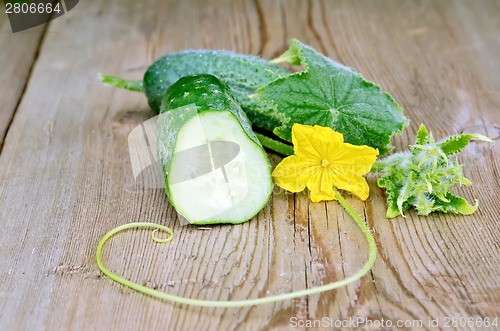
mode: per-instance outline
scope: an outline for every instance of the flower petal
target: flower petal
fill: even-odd
[[[319,163],[327,155],[331,145],[337,146],[343,143],[343,135],[329,128],[315,125],[313,126],[298,124],[294,124],[292,127],[292,141],[294,148],[295,155],[317,159]]]
[[[368,173],[376,160],[379,151],[367,146],[357,146],[346,143],[344,143],[340,149],[329,154],[329,168],[331,176],[331,181],[329,182],[339,188],[350,192],[365,201],[369,194],[369,188],[363,175]]]
[[[343,173],[337,174],[332,173],[332,177],[333,185],[340,189],[351,192],[353,194],[359,197],[360,199],[365,200],[369,197],[369,187],[367,182],[365,178],[361,176],[347,176]]]
[[[282,188],[291,192],[298,192],[302,191],[306,188],[307,180],[315,170],[310,159],[294,155],[286,158],[278,164],[272,173],[275,183]]]
[[[377,150],[367,146],[358,146],[347,143],[344,143],[341,147],[331,153],[328,158],[330,164],[340,171],[352,176],[360,176],[368,173],[376,160],[379,153]]]
[[[336,200],[335,195],[335,194],[332,189],[332,191],[331,193],[325,192],[315,192],[311,191],[310,196],[310,198],[312,202],[316,202],[327,201]]]
[[[319,169],[315,175],[308,178],[307,186],[311,192],[310,197],[312,202],[326,201],[335,200],[335,193],[333,189],[333,182],[331,178],[329,178],[329,172],[325,169],[321,170]]]

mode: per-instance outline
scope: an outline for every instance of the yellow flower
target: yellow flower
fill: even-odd
[[[378,150],[365,146],[357,146],[344,142],[343,135],[328,127],[294,124],[292,128],[292,139],[295,154],[284,159],[275,169],[272,174],[276,184],[282,188],[292,192],[301,192],[307,187],[311,192],[310,197],[313,202],[336,199],[333,187],[351,192],[363,200],[369,196],[369,187],[363,175],[369,172],[378,154]]]

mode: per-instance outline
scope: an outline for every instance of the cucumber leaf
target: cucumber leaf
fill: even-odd
[[[380,87],[366,80],[358,73],[352,69],[344,66],[320,54],[310,47],[303,44],[297,40],[292,40],[290,47],[282,56],[271,62],[276,63],[283,62],[304,67],[302,71],[278,78],[269,83],[258,90],[255,97],[263,102],[276,105],[276,111],[287,117],[289,121],[273,131],[276,135],[285,140],[291,141],[291,127],[295,123],[330,127],[343,134],[346,142],[357,145],[366,145],[378,149],[381,155],[391,150],[390,139],[393,134],[401,132],[402,128],[408,124],[402,109],[389,94],[383,92]]]

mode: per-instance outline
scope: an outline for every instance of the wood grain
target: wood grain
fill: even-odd
[[[2,148],[7,131],[12,121],[14,114],[26,87],[31,70],[36,58],[38,49],[47,26],[41,26],[28,30],[16,33],[12,33],[7,15],[0,15],[0,16],[0,45],[2,45],[2,50],[0,53],[0,62],[2,65],[0,72],[0,86],[2,86],[2,93],[0,93],[0,103],[2,106],[0,113],[0,153]]]
[[[135,184],[128,155],[127,136],[132,129],[153,115],[143,95],[104,87],[96,79],[98,71],[139,80],[149,64],[164,53],[193,48],[228,49],[272,58],[286,49],[289,38],[296,37],[346,65],[352,66],[391,93],[404,107],[412,125],[393,141],[398,151],[410,145],[421,121],[439,138],[464,131],[483,133],[498,141],[500,122],[500,61],[500,6],[498,2],[436,1],[231,1],[106,1],[90,0],[79,3],[70,13],[51,22],[32,70],[29,61],[17,64],[31,74],[9,130],[0,158],[0,330],[44,329],[51,330],[290,330],[290,319],[353,319],[423,321],[422,329],[429,329],[428,320],[439,318],[442,326],[445,317],[500,317],[500,232],[498,226],[499,146],[473,142],[459,158],[474,186],[455,189],[469,200],[480,199],[479,210],[472,216],[435,214],[424,218],[411,211],[403,218],[385,219],[385,196],[370,175],[371,194],[366,203],[346,196],[372,229],[378,246],[377,262],[368,276],[344,288],[295,300],[242,309],[215,309],[176,305],[147,297],[118,285],[101,275],[93,257],[98,241],[107,231],[126,222],[151,221],[171,226],[176,234],[171,245],[155,245],[147,231],[130,231],[113,238],[103,253],[107,264],[113,270],[137,282],[174,294],[203,299],[246,299],[281,293],[324,284],[353,274],[366,260],[367,246],[355,224],[336,202],[311,204],[306,193],[292,195],[277,189],[269,203],[252,221],[241,225],[204,227],[182,226],[161,189],[145,189]],[[273,165],[281,159],[270,154]],[[5,64],[3,47],[0,63]]]

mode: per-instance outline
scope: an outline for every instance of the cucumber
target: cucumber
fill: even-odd
[[[197,50],[195,51],[185,51],[166,55],[160,58],[148,68],[142,81],[133,81],[107,75],[101,75],[101,79],[105,84],[134,91],[143,91],[147,96],[149,105],[155,112],[159,112],[162,100],[168,87],[184,76],[199,74],[212,74],[229,86],[234,96],[245,112],[253,125],[270,132],[277,127],[289,121],[284,115],[277,113],[274,105],[259,103],[249,97],[261,87],[276,79],[290,74],[290,72],[257,56],[240,54],[229,51],[209,50]]]
[[[193,224],[242,223],[252,218],[265,206],[272,192],[271,166],[265,152],[251,128],[251,124],[231,93],[230,88],[214,76],[203,74],[183,77],[169,87],[163,99],[157,129],[157,140],[159,160],[164,174],[166,192],[169,200],[179,214]]]

